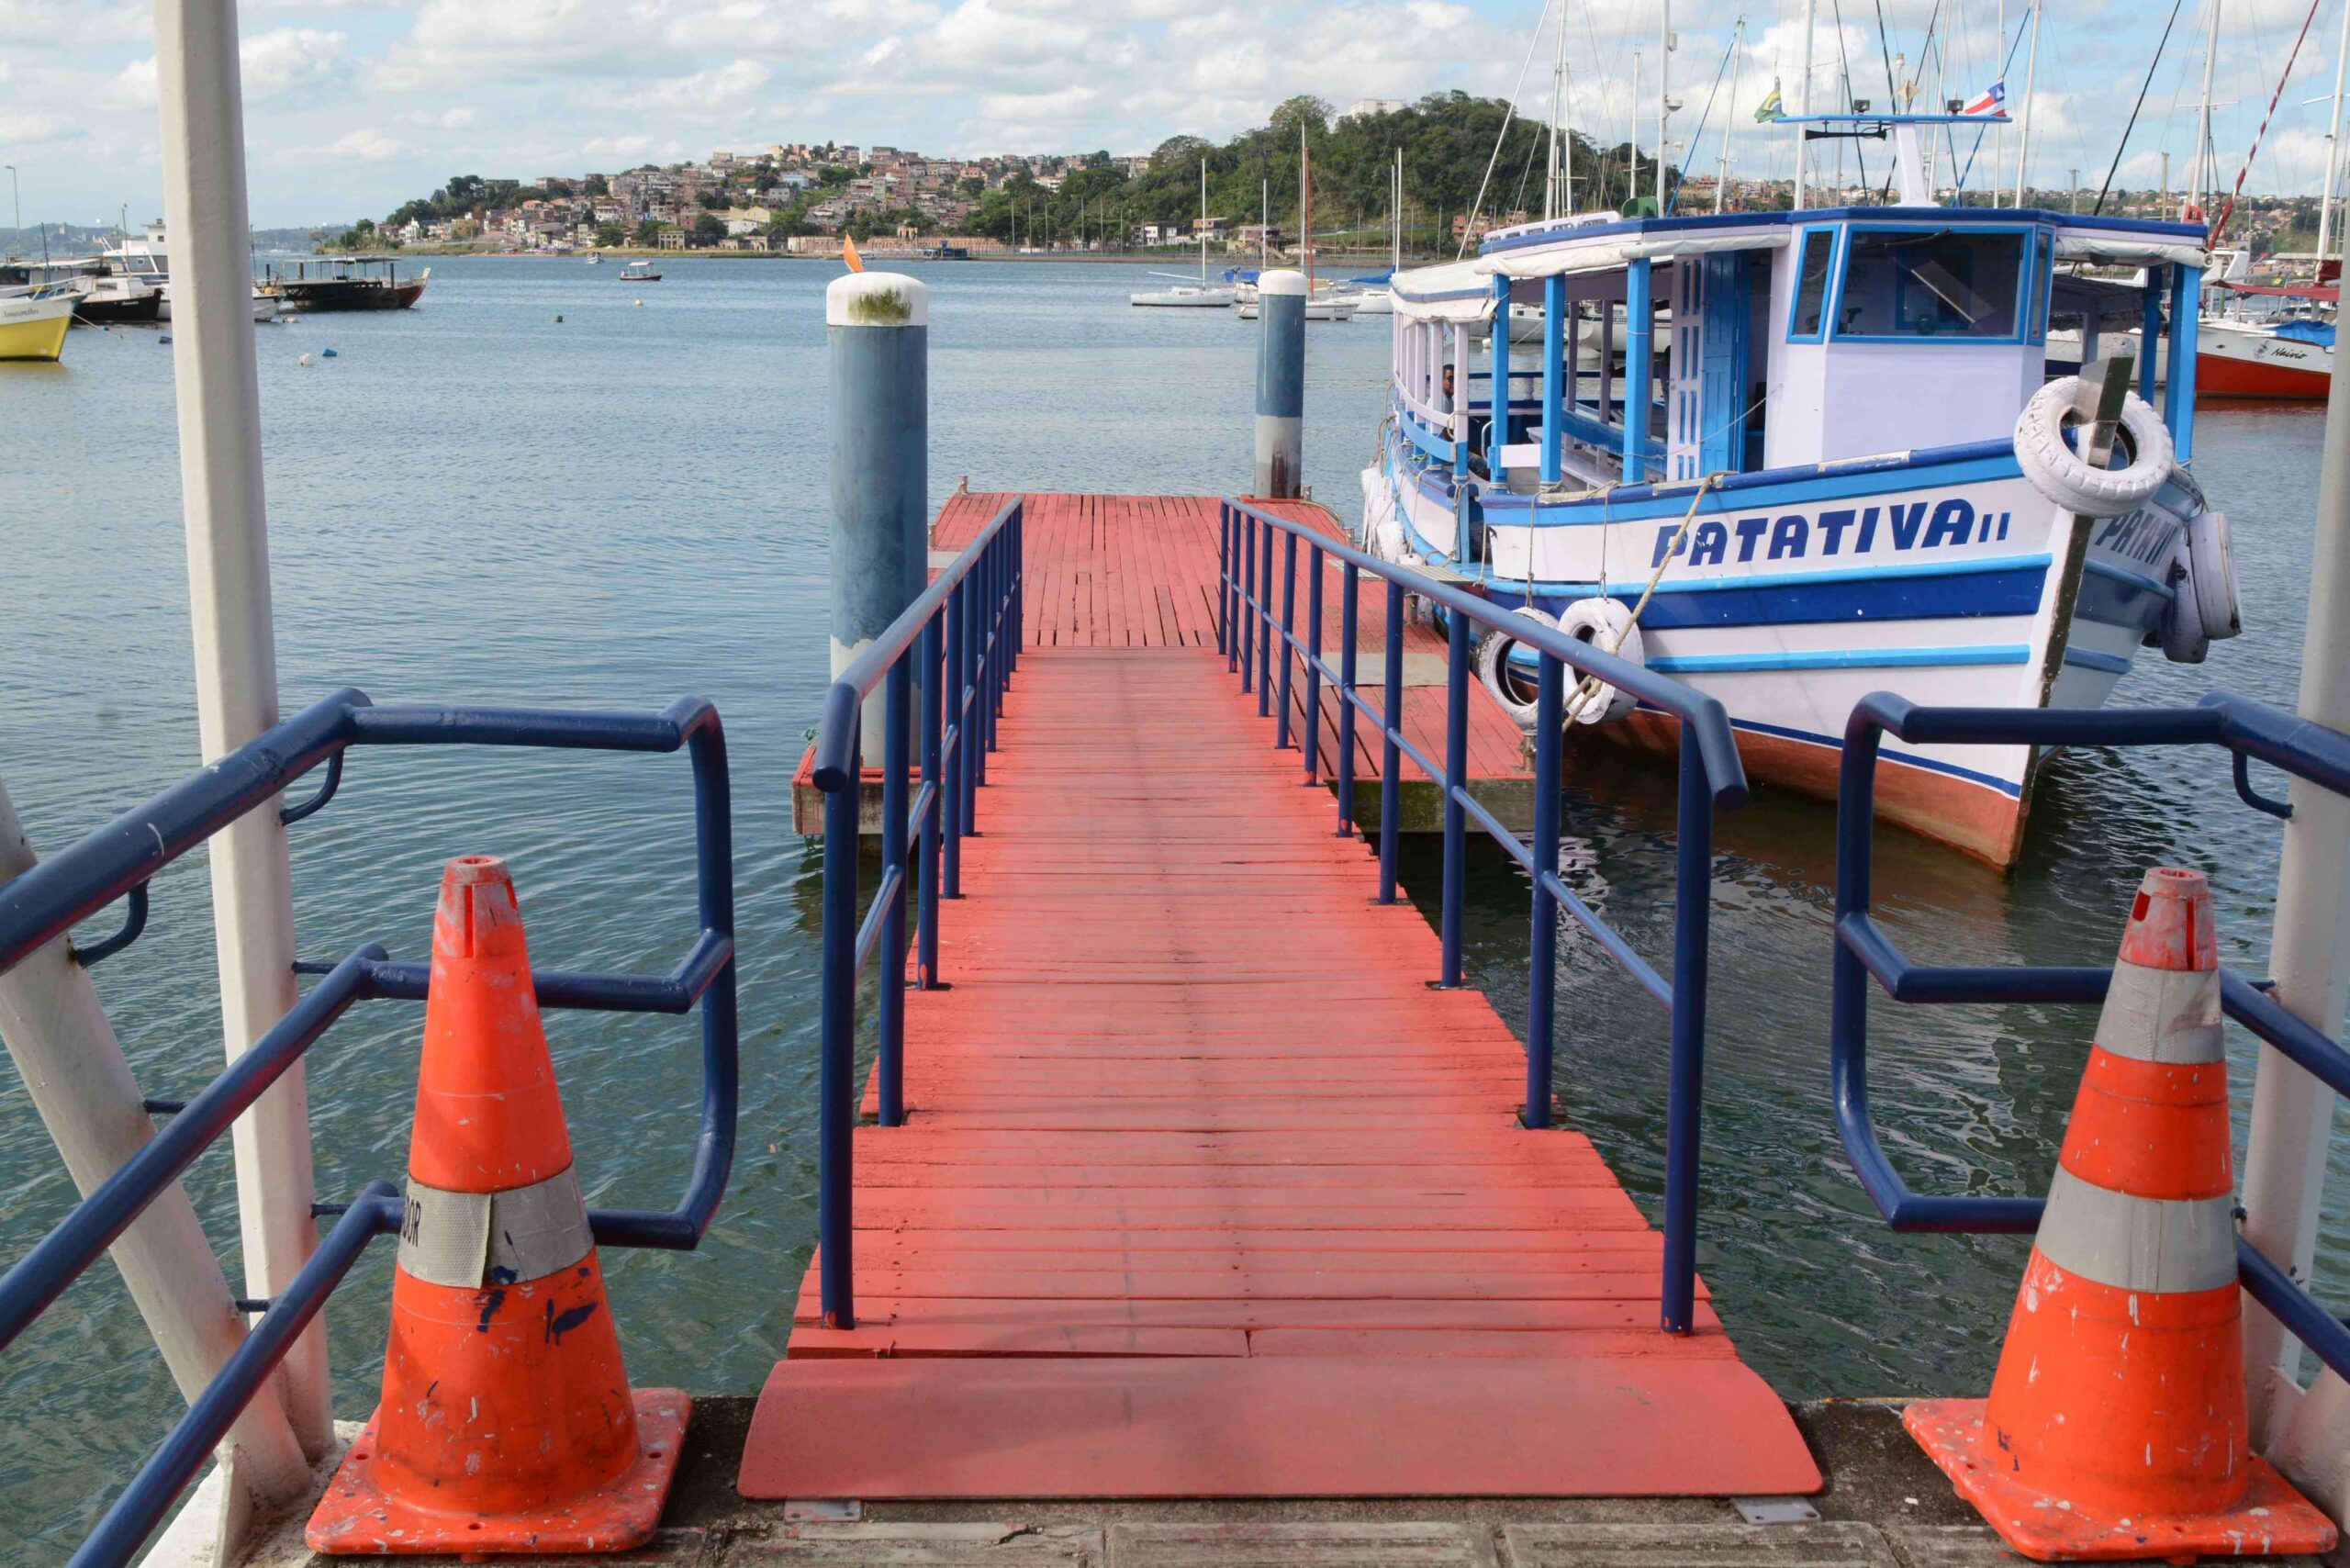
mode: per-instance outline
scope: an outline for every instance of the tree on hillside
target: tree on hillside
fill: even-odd
[[[1214,150],[1204,139],[1186,134],[1179,134],[1161,142],[1151,155],[1149,169],[1153,174],[1180,170],[1196,171],[1201,161]]]
[[[725,222],[712,213],[706,211],[695,218],[690,232],[695,241],[703,245],[714,244],[727,236]]]
[[[1332,107],[1326,101],[1311,95],[1298,95],[1275,106],[1269,117],[1269,129],[1294,145],[1302,123],[1311,134],[1320,134],[1328,129],[1333,112]]]

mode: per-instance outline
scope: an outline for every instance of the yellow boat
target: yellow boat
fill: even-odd
[[[74,297],[71,291],[44,289],[12,295],[0,295],[0,361],[21,360],[59,361],[73,309]]]

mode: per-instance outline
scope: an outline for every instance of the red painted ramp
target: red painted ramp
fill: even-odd
[[[1698,1495],[1815,1492],[1822,1478],[1782,1404],[1760,1378],[1733,1360],[1588,1359],[1385,1360],[1204,1358],[990,1361],[959,1360],[784,1361],[769,1379],[750,1433],[739,1485],[746,1497],[946,1498]]]
[[[1213,504],[1032,498],[1027,537],[1032,642],[1015,675],[939,945],[946,989],[908,993],[904,1126],[855,1133],[851,1327],[824,1327],[811,1263],[788,1351],[762,1395],[739,1480],[746,1495],[887,1498],[1712,1495],[1816,1491],[1820,1474],[1781,1402],[1740,1361],[1701,1288],[1694,1334],[1659,1333],[1659,1240],[1583,1135],[1522,1126],[1523,1047],[1478,991],[1437,990],[1438,937],[1410,901],[1378,904],[1376,855],[1336,833],[1330,793],[1312,787],[1212,649]],[[1048,622],[1105,631],[1099,641],[1041,635]]]

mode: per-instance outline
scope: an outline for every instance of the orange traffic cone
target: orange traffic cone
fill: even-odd
[[[612,1551],[636,1547],[651,1538],[675,1472],[689,1403],[677,1390],[629,1390],[535,1000],[515,890],[502,858],[472,855],[447,863],[436,915],[423,1046],[381,1406],[341,1464],[306,1531],[313,1551],[346,1554]]]
[[[2247,1447],[2228,1095],[2210,894],[2200,872],[2156,868],[2137,894],[1988,1400],[1926,1400],[1908,1406],[1904,1424],[2003,1540],[2019,1553],[2042,1561],[2314,1552],[2334,1545],[2335,1527]]]

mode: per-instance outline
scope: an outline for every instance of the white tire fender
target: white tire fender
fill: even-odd
[[[2021,471],[2038,490],[2063,511],[2093,517],[2120,516],[2150,501],[2171,474],[2175,454],[2170,433],[2156,409],[2132,393],[2126,396],[2120,422],[2133,459],[2122,469],[2094,470],[2065,437],[2068,431],[2085,430],[2088,420],[2080,411],[2088,390],[2078,375],[2048,382],[2031,398],[2017,421],[2013,444]]]
[[[2214,641],[2235,637],[2242,630],[2239,571],[2226,514],[2207,510],[2189,520],[2184,532],[2188,571],[2193,579],[2201,626],[2208,638]]]
[[[1628,607],[1614,598],[1595,597],[1573,601],[1560,614],[1560,629],[1570,636],[1640,666],[1646,665],[1641,632]],[[1617,722],[1635,711],[1638,699],[1631,693],[1603,682],[1595,696],[1580,700],[1572,689],[1566,703],[1574,723],[1595,724]]]
[[[1535,726],[1538,710],[1536,674],[1532,669],[1511,666],[1508,658],[1517,641],[1502,630],[1490,630],[1479,640],[1473,655],[1477,676],[1494,700],[1523,730],[1531,731]],[[1521,605],[1512,612],[1555,631],[1557,624],[1549,615],[1532,606]]]

